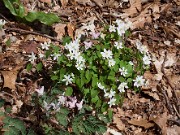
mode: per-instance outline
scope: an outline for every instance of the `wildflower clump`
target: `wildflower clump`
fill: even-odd
[[[63,47],[56,46],[49,42],[42,43],[40,48],[41,52],[38,57],[33,53],[29,56],[29,60],[32,64],[39,58],[43,62],[47,60],[53,61],[49,73],[54,85],[50,92],[45,92],[44,87],[36,90],[39,98],[39,102],[47,113],[47,116],[59,113],[61,114],[61,110],[66,109],[64,118],[60,118],[60,115],[57,115],[57,119],[65,119],[63,124],[61,120],[58,122],[64,126],[68,125],[66,118],[70,110],[75,114],[84,114],[90,110],[95,110],[99,113],[103,113],[113,107],[120,104],[127,89],[138,91],[146,82],[143,76],[144,72],[149,68],[151,61],[150,55],[146,46],[144,46],[138,39],[136,42],[134,47],[127,44],[125,41],[130,32],[128,31],[131,25],[129,21],[116,20],[110,25],[105,27],[103,31],[96,31],[93,22],[86,26],[85,36],[79,35],[73,40],[67,37],[63,41]],[[72,122],[72,127],[76,128]],[[82,37],[88,37],[83,40]]]

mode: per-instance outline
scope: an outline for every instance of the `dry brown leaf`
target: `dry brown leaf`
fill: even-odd
[[[42,2],[49,4],[51,4],[51,0],[39,0]]]
[[[85,5],[88,3],[91,3],[91,0],[76,0],[74,1],[80,4]]]
[[[33,52],[37,54],[38,53],[37,48],[39,45],[39,44],[33,41],[27,41],[29,42],[21,43],[23,44],[19,47],[21,48],[27,53],[32,53]]]
[[[115,114],[113,117],[113,123],[115,123],[117,128],[122,131],[125,129],[125,125],[121,120],[118,114]]]
[[[67,26],[68,31],[68,35],[73,39],[74,39],[74,32],[75,28],[74,25],[73,25],[70,23],[68,23]]]
[[[68,4],[68,0],[60,0],[61,2],[62,7],[66,6]]]
[[[1,71],[2,74],[4,79],[4,83],[3,87],[7,87],[13,90],[17,89],[16,88],[15,85],[17,77],[18,72],[16,71]]]
[[[154,126],[154,124],[149,122],[150,121],[148,121],[144,119],[134,120],[136,119],[132,120],[134,119],[130,120],[129,119],[128,123],[136,126],[140,126],[145,128],[146,129],[147,129]]]
[[[104,5],[104,4],[103,0],[91,0],[94,2],[100,7],[103,7]]]
[[[130,8],[126,9],[123,10],[124,13],[120,16],[123,18],[132,17],[140,11],[141,11],[142,7],[141,4],[141,0],[130,0],[130,6],[131,4]]]
[[[151,120],[155,122],[161,129],[162,130],[162,134],[165,135],[167,134],[167,123],[166,125],[167,121],[167,112],[164,112],[162,115],[155,118],[151,118]]]
[[[57,39],[60,40],[62,39],[65,34],[65,27],[68,25],[65,24],[59,23],[53,26],[54,29],[57,34]]]
[[[159,96],[156,92],[146,91],[141,91],[146,94],[147,94],[152,97],[156,100],[160,100]]]
[[[167,130],[167,135],[180,135],[180,127],[175,125],[172,127],[168,127]]]

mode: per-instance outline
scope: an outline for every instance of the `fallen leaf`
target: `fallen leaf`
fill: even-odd
[[[42,2],[49,4],[51,4],[51,0],[39,0]]]
[[[136,126],[140,126],[145,128],[146,129],[147,129],[154,126],[154,124],[149,122],[150,121],[148,121],[144,119],[138,119],[140,120],[133,119],[135,120],[131,119],[133,120],[129,120],[128,123]]]
[[[74,39],[74,32],[75,28],[74,25],[73,25],[70,23],[68,23],[67,26],[68,35],[73,39]]]
[[[19,46],[27,53],[31,53],[34,52],[36,55],[38,52],[37,47],[39,47],[39,44],[33,41],[29,41],[27,42],[21,44],[23,45]]]
[[[3,87],[7,87],[13,90],[17,89],[16,88],[15,84],[16,82],[18,72],[16,71],[1,71],[2,74],[4,79],[4,83]]]
[[[68,0],[60,0],[61,2],[62,7],[64,7],[68,4]]]
[[[53,26],[53,27],[55,31],[57,34],[57,39],[62,39],[65,34],[65,27],[68,25],[65,24],[59,23]]]
[[[162,115],[155,118],[149,118],[156,123],[161,129],[162,130],[162,134],[165,135],[167,134],[167,112],[164,112]]]
[[[141,4],[141,0],[130,0],[130,5],[131,5],[128,9],[124,9],[123,11],[124,13],[120,16],[124,18],[135,16],[134,15],[140,11],[141,11],[142,7]]]
[[[146,91],[141,91],[146,94],[147,94],[152,97],[156,100],[160,100],[159,96],[156,92]]]
[[[88,3],[91,3],[91,0],[76,0],[74,1],[80,4],[85,5]]]
[[[116,126],[119,130],[123,131],[125,129],[125,125],[121,120],[118,114],[115,114],[113,117],[113,123],[117,125]]]
[[[103,7],[104,6],[104,2],[101,0],[91,0],[94,2],[100,7]]]
[[[174,125],[173,127],[168,127],[167,130],[167,135],[180,135],[180,130],[179,126]]]

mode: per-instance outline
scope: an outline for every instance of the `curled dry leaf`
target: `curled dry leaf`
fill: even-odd
[[[68,34],[73,40],[74,38],[74,32],[75,28],[73,24],[69,23],[67,24]]]
[[[164,112],[162,115],[158,116],[155,118],[151,118],[151,120],[155,122],[161,129],[162,130],[162,134],[165,135],[167,134],[167,120],[168,116],[167,118],[167,112]]]
[[[155,124],[151,123],[145,119],[141,119],[137,120],[136,119],[132,119],[128,121],[128,123],[136,126],[140,126],[145,128],[146,129],[147,129],[154,126],[154,125]]]
[[[121,120],[119,115],[117,114],[116,113],[113,117],[113,123],[116,124],[116,127],[119,128],[117,129],[122,131],[125,130],[125,126],[123,122]]]
[[[57,34],[57,39],[62,39],[65,34],[65,27],[68,25],[65,24],[59,23],[53,26],[55,31]]]
[[[7,87],[13,90],[17,89],[16,88],[15,84],[16,82],[18,72],[16,71],[1,71],[2,74],[4,79],[4,83],[3,87]]]

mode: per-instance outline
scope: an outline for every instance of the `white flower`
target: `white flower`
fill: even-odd
[[[145,84],[145,79],[143,79],[143,76],[137,76],[135,80],[133,80],[134,82],[134,86],[139,87],[146,85]]]
[[[127,83],[123,82],[118,86],[118,90],[121,92],[125,92],[125,88],[128,88]]]
[[[109,28],[109,32],[116,32],[116,27],[114,25],[110,25]]]
[[[129,64],[133,66],[134,65],[132,61],[129,61]]]
[[[114,46],[118,49],[122,49],[123,48],[122,44],[123,46],[122,42],[115,42],[115,45]]]
[[[75,77],[73,73],[70,74],[72,78],[73,80],[74,78]]]
[[[38,94],[38,96],[42,96],[44,93],[44,86],[40,87],[42,88],[36,89],[35,90]]]
[[[61,54],[57,53],[53,53],[55,54],[50,55],[53,56],[53,60],[57,60],[59,56],[60,58]]]
[[[44,103],[43,107],[48,111],[49,110],[51,106],[49,104],[48,105],[46,101],[43,101],[43,105]]]
[[[124,78],[128,73],[127,72],[127,68],[126,70],[123,66],[122,68],[119,68],[119,73],[120,71],[122,76],[123,74]]]
[[[106,34],[101,33],[100,36],[102,39],[105,39]]]
[[[81,62],[76,62],[76,63],[75,67],[79,70],[83,70],[85,67],[85,63]]]
[[[106,92],[104,96],[110,98],[114,97],[116,93],[116,92],[111,89],[110,92]]]
[[[42,49],[49,50],[50,44],[50,42],[45,42],[40,44]]]
[[[146,55],[144,55],[143,60],[144,65],[149,65],[151,62],[151,60],[150,56]]]
[[[77,39],[73,41],[68,44],[66,42],[65,49],[70,50],[68,51],[74,53],[79,51],[79,39]]]
[[[0,19],[0,26],[2,26],[6,24],[6,21],[2,19]]]
[[[139,51],[143,54],[144,54],[148,53],[148,49],[147,46],[142,45],[142,44],[138,39],[136,42],[136,46]]]
[[[39,57],[40,59],[44,57],[44,54],[40,53],[39,52]]]
[[[116,62],[112,59],[109,59],[108,62],[109,67],[110,67],[114,66]]]
[[[110,107],[113,105],[115,105],[116,99],[115,98],[111,98],[109,102],[108,103]]]
[[[28,56],[30,59],[28,60],[32,63],[35,63],[33,62],[37,59],[33,51],[30,56],[29,54]]]
[[[102,84],[97,82],[97,85],[99,89],[104,90],[105,88]]]
[[[83,104],[83,100],[82,99],[80,103],[76,103],[76,107],[77,105],[78,110],[81,110]]]
[[[89,23],[91,24],[86,25],[86,29],[92,31],[90,32],[95,32],[95,27],[94,23]]]
[[[71,75],[64,75],[64,79],[62,81],[66,83],[66,85],[71,84],[72,84],[73,78],[72,80]]]
[[[85,50],[86,50],[92,47],[92,42],[91,41],[89,42],[84,41],[86,42],[84,42],[85,46]]]
[[[112,59],[112,55],[113,55],[111,50],[108,50],[104,49],[104,52],[101,52],[102,57],[108,59]]]
[[[63,105],[65,105],[66,101],[67,101],[67,97],[63,96],[59,96],[58,98],[58,102]]]

